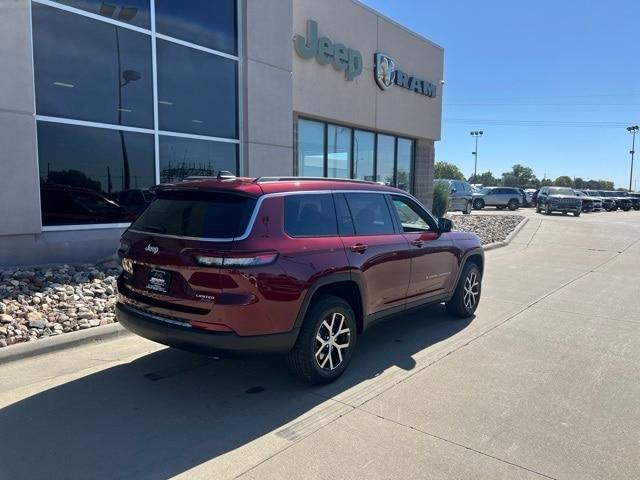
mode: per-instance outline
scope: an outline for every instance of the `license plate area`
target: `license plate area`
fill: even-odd
[[[149,273],[145,289],[160,293],[168,293],[171,279],[171,273],[167,271],[158,269],[152,269]]]

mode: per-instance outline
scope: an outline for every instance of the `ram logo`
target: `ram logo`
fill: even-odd
[[[390,88],[395,82],[396,74],[395,61],[390,57],[381,53],[375,53],[375,79],[379,87],[383,90]]]

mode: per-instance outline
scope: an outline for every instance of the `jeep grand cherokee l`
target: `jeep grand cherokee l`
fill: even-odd
[[[539,192],[538,196],[536,209],[537,213],[543,212],[549,215],[554,212],[560,212],[565,215],[571,211],[575,217],[580,216],[582,209],[582,202],[580,197],[576,196],[574,192],[571,188],[561,187],[542,187]]]
[[[342,374],[351,358],[359,335],[378,319],[424,305],[443,302],[454,317],[472,317],[480,301],[484,256],[477,235],[451,231],[452,221],[434,218],[416,199],[401,190],[369,182],[295,178],[249,178],[203,178],[154,187],[154,200],[123,235],[118,253],[124,270],[118,280],[117,318],[127,329],[156,342],[183,349],[214,354],[284,352],[292,370],[308,382],[327,383]]]

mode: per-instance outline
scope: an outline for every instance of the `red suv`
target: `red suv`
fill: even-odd
[[[118,253],[124,270],[118,281],[117,319],[128,329],[144,337],[172,347],[212,354],[284,352],[293,371],[309,382],[326,383],[342,374],[352,357],[358,335],[381,318],[429,304],[445,302],[449,312],[458,317],[472,317],[480,299],[484,257],[477,235],[451,231],[451,220],[434,218],[417,200],[403,191],[367,181],[293,178],[232,178],[202,178],[154,187],[154,200],[123,235]]]

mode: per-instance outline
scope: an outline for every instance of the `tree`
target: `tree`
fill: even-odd
[[[551,186],[555,183],[550,179],[546,179],[546,178],[542,180],[541,179],[539,187],[547,186]]]
[[[494,186],[498,184],[498,180],[493,175],[491,171],[488,171],[478,175],[476,181],[474,182],[473,175],[469,176],[469,183],[476,183],[485,186]]]
[[[439,218],[444,216],[448,210],[449,204],[449,193],[448,186],[444,183],[437,183],[434,187],[433,195],[432,212],[435,216]]]
[[[528,167],[524,166],[520,164],[515,164],[510,172],[506,172],[502,174],[502,182],[504,186],[519,187],[524,188],[530,185],[535,176],[532,169]]]
[[[586,183],[582,178],[578,177],[577,176],[574,180],[574,188],[581,190],[585,188],[586,184]]]
[[[554,185],[560,187],[567,187],[572,188],[573,186],[573,180],[568,176],[560,176],[554,181]]]
[[[439,179],[465,180],[465,177],[457,166],[453,164],[445,162],[436,162],[434,168],[434,178]]]
[[[503,186],[514,187],[518,187],[518,180],[516,176],[512,173],[510,172],[506,172],[502,174],[502,178],[501,183]]]
[[[605,180],[598,180],[598,182],[600,185],[600,189],[605,190],[613,190],[614,188],[614,182]]]

